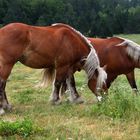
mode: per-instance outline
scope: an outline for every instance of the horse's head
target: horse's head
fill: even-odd
[[[99,91],[101,92],[104,89],[106,88],[106,84],[107,74],[104,69],[105,69],[105,67],[103,68],[100,67],[100,65],[98,57],[95,50],[92,48],[88,56],[87,57],[87,58],[82,59],[83,63],[81,64],[83,64],[83,68],[86,72],[88,76],[88,85],[90,89],[96,96],[99,101],[100,101],[101,97],[100,98],[99,94],[100,96]]]
[[[95,94],[99,102],[100,100],[101,102],[102,95],[102,91],[103,93],[106,89],[106,84],[107,74],[104,69],[105,68],[98,67],[95,71],[92,77],[90,78],[89,78],[88,82],[88,86],[91,91]]]

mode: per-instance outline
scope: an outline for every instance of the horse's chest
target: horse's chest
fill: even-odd
[[[133,66],[128,64],[117,64],[115,65],[110,65],[107,67],[107,71],[108,73],[119,74],[123,74],[128,73],[133,70]]]

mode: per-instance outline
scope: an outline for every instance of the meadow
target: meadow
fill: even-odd
[[[72,104],[67,101],[68,93],[63,97],[61,105],[51,105],[48,100],[52,90],[51,84],[48,88],[36,88],[37,83],[41,80],[41,70],[37,70],[29,68],[19,63],[17,63],[14,67],[10,76],[8,80],[6,89],[9,102],[11,103],[13,108],[11,112],[6,112],[6,114],[0,117],[0,140],[21,140],[25,139],[28,140],[140,140],[140,96],[135,96],[130,87],[127,81],[125,76],[121,75],[115,80],[109,90],[109,94],[107,98],[102,103],[98,103],[93,93],[88,89],[87,84],[87,80],[86,76],[84,72],[77,72],[75,75],[76,79],[76,83],[78,91],[82,97],[86,101],[82,104]],[[140,35],[119,35],[122,37],[128,38],[140,44]],[[140,87],[140,72],[137,68],[135,71],[136,75],[136,81],[139,89]]]

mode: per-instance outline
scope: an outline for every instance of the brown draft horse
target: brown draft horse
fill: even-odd
[[[118,75],[125,74],[130,84],[130,85],[135,92],[133,93],[137,93],[137,88],[134,75],[134,69],[136,68],[140,68],[140,45],[139,45],[136,43],[127,39],[122,38],[118,37],[113,37],[105,39],[97,38],[88,38],[91,42],[95,49],[98,55],[101,65],[102,66],[106,65],[107,78],[106,83],[106,91],[108,90],[112,82],[116,79]],[[66,85],[67,84],[63,83],[63,88],[66,89]],[[73,76],[73,83],[75,83],[74,78]]]
[[[66,80],[68,85],[71,90],[71,94],[74,100],[79,100],[79,96],[73,88],[71,84],[72,76],[75,71],[83,69],[87,73],[88,77],[89,88],[98,96],[96,88],[101,88],[104,84],[107,77],[106,72],[99,65],[99,60],[97,55],[91,44],[89,42],[86,37],[84,37],[81,33],[77,31],[73,28],[67,25],[63,24],[57,24],[50,26],[44,27],[40,27],[30,26],[25,24],[19,23],[11,23],[0,29],[0,114],[4,114],[5,110],[10,108],[6,95],[5,89],[8,76],[9,76],[14,64],[18,61],[29,67],[39,69],[44,68],[49,68],[49,71],[46,69],[45,74],[46,75],[52,76],[53,73],[55,73],[53,88],[51,99],[51,101],[58,104],[60,100],[59,95],[59,91],[62,83]],[[93,88],[91,83],[97,83],[97,87]]]
[[[98,55],[101,65],[102,67],[105,63],[107,65],[106,70],[108,76],[106,82],[107,86],[107,90],[109,88],[112,82],[116,79],[118,75],[125,74],[128,80],[131,87],[134,91],[137,91],[137,88],[134,75],[134,69],[136,68],[140,68],[139,59],[140,61],[140,45],[130,40],[118,37],[112,37],[110,38],[105,39],[97,38],[88,38],[91,42],[95,49]]]

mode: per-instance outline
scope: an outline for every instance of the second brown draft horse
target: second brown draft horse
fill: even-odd
[[[134,91],[137,91],[137,88],[134,75],[134,69],[136,68],[140,68],[140,45],[130,40],[118,37],[113,37],[105,39],[97,38],[88,38],[91,42],[95,49],[98,55],[101,65],[102,67],[105,63],[106,65],[106,71],[108,75],[107,82],[106,80],[107,88],[107,89],[109,88],[111,84],[117,77],[117,76],[122,74],[126,75],[131,87]]]

